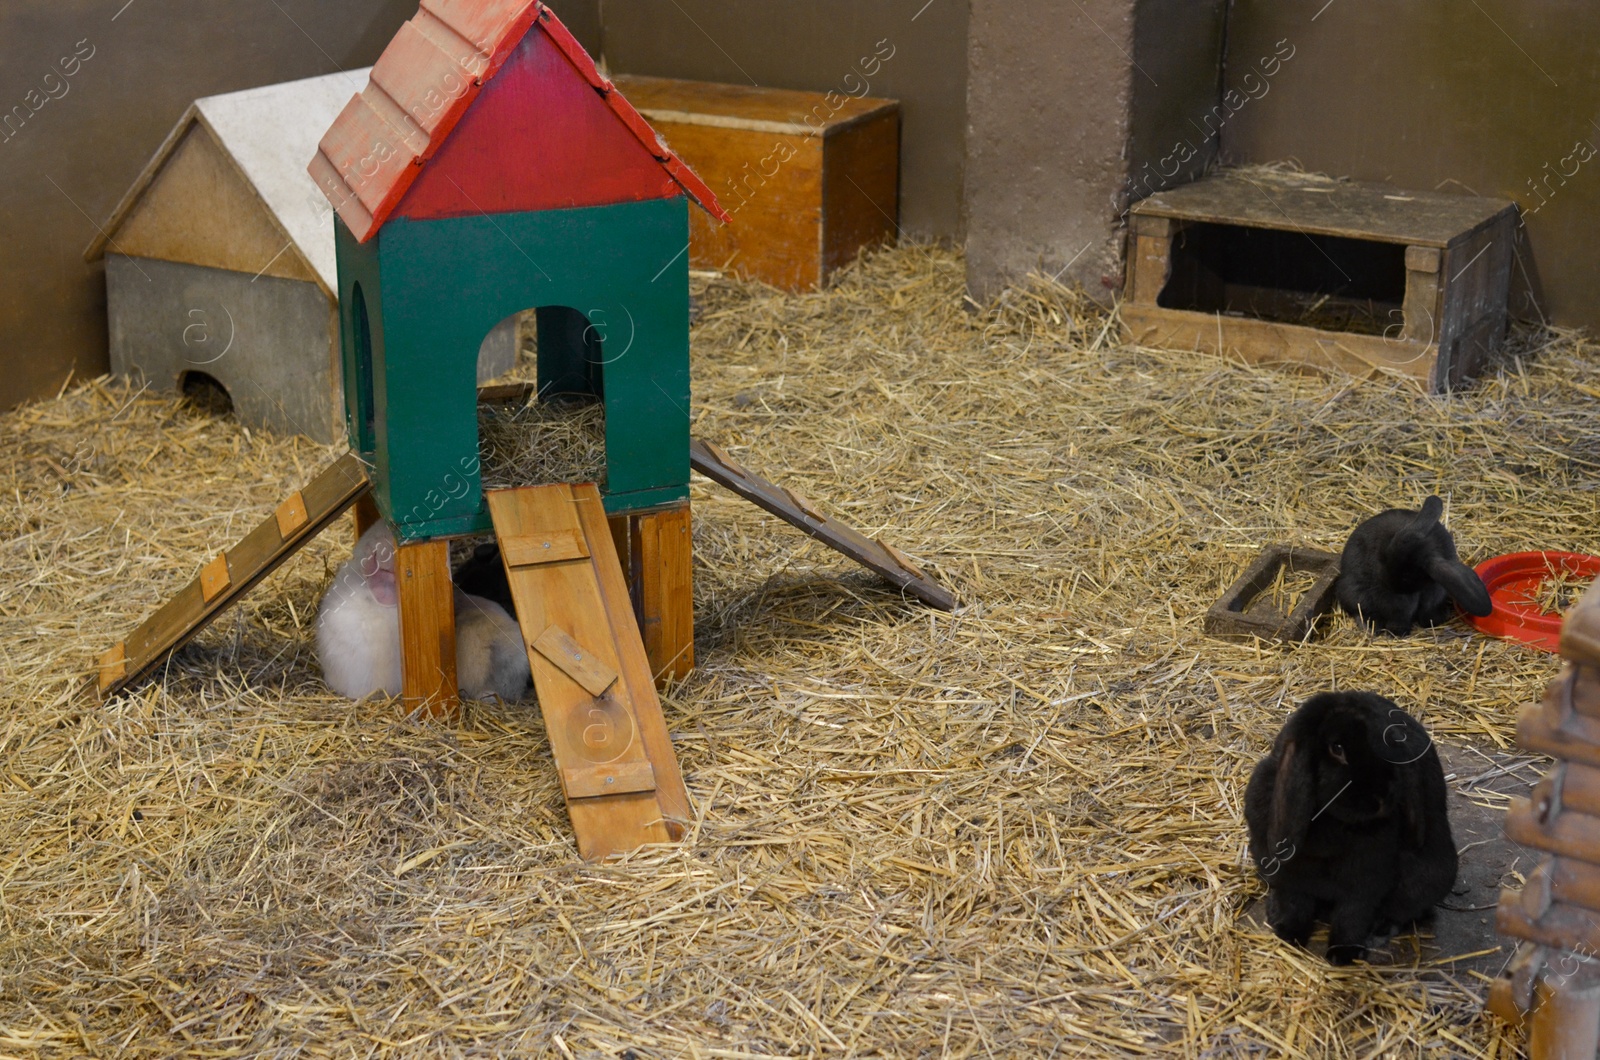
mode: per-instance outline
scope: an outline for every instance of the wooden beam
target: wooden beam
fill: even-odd
[[[449,565],[448,540],[443,539],[399,545],[396,560],[402,655],[402,700],[408,711],[423,707],[434,717],[457,717],[460,705],[456,671],[454,592]]]
[[[647,657],[658,687],[687,675],[694,666],[691,510],[687,500],[670,506],[639,512],[619,513],[608,518],[611,535],[629,591]]]

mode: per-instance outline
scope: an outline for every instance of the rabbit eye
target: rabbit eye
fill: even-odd
[[[1346,755],[1341,743],[1335,741],[1328,744],[1328,754],[1335,760],[1341,764],[1348,764]]]

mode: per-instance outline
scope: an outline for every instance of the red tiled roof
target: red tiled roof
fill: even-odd
[[[375,64],[368,85],[349,102],[322,139],[308,171],[358,240],[367,241],[394,212],[427,163],[440,149],[478,96],[534,26],[559,50],[574,71],[594,89],[622,126],[680,189],[718,219],[729,219],[710,190],[666,147],[644,119],[598,71],[592,60],[550,9],[537,0],[423,0],[417,14],[401,28]],[[628,198],[660,198],[659,181],[642,182]],[[476,212],[475,203],[463,202],[461,212]]]

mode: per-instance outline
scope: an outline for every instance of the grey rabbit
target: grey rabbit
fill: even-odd
[[[1389,509],[1357,525],[1344,547],[1335,592],[1342,609],[1374,629],[1401,636],[1409,634],[1415,624],[1436,625],[1451,618],[1455,604],[1471,615],[1486,616],[1493,610],[1489,594],[1478,574],[1458,559],[1452,535],[1440,522],[1444,504],[1438,496],[1428,496],[1420,511]]]
[[[1269,754],[1255,766],[1245,792],[1245,810],[1251,854],[1268,889],[1267,918],[1277,936],[1304,946],[1318,918],[1329,922],[1327,960],[1337,965],[1365,957],[1367,940],[1424,918],[1449,893],[1457,872],[1457,852],[1448,820],[1446,787],[1439,757],[1422,725],[1387,698],[1368,692],[1323,692],[1311,697],[1286,720]]]

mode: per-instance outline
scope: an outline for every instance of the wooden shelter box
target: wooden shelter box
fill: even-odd
[[[615,83],[679,155],[716,191],[731,218],[726,224],[698,213],[691,215],[689,257],[695,268],[721,268],[789,290],[813,289],[870,245],[894,240],[898,227],[899,104],[893,100],[636,76],[617,76]]]
[[[344,436],[334,236],[329,206],[302,165],[345,102],[370,73],[362,69],[202,98],[187,109],[85,252],[88,261],[105,260],[111,369],[117,375],[141,378],[157,390],[180,389],[202,375],[225,389],[242,423],[283,433],[300,433],[326,444]],[[480,344],[479,382],[508,370],[516,359],[516,322],[507,320]]]
[[[1516,218],[1514,204],[1506,200],[1411,191],[1268,170],[1235,170],[1150,196],[1132,206],[1122,318],[1130,340],[1149,345],[1231,352],[1257,362],[1289,362],[1364,375],[1383,370],[1412,378],[1431,393],[1458,386],[1478,371],[1504,334]]]

